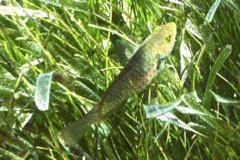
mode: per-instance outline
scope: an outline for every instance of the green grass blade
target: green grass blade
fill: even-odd
[[[219,70],[220,70],[223,64],[230,54],[231,54],[232,50],[232,46],[230,45],[226,45],[223,49],[218,57],[215,62],[213,66],[209,75],[209,77],[207,81],[206,88],[206,90],[204,94],[203,102],[203,106],[208,110],[210,110],[211,105],[211,101],[212,97],[211,96],[211,92],[214,82],[215,79]]]

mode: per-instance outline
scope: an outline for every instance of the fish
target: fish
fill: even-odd
[[[65,127],[60,130],[58,135],[58,139],[62,145],[66,148],[79,146],[78,143],[84,134],[87,129],[94,123],[99,123],[107,118],[115,112],[122,106],[125,101],[135,94],[137,94],[145,90],[150,84],[156,75],[158,70],[159,65],[169,56],[173,49],[177,32],[176,29],[176,25],[173,21],[164,25],[160,25],[155,28],[152,32],[143,42],[135,52],[121,72],[107,89],[103,95],[98,103],[85,115],[80,119],[75,122],[71,123]]]

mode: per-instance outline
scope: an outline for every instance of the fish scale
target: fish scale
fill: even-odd
[[[127,99],[135,94],[139,93],[145,89],[152,81],[156,74],[159,63],[166,59],[171,52],[173,48],[175,42],[176,30],[176,24],[172,22],[167,24],[156,27],[153,31],[140,46],[115,80],[109,87],[104,94],[101,99],[99,103],[82,118],[60,130],[59,135],[59,141],[66,147],[76,147],[79,141],[87,129],[90,125],[96,122],[100,122],[105,119],[116,111]]]

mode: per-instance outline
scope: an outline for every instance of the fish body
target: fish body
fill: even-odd
[[[167,24],[156,27],[153,31],[145,40],[135,52],[127,64],[106,91],[97,105],[91,110],[82,118],[60,130],[59,135],[59,139],[62,144],[66,146],[72,147],[76,146],[88,127],[92,124],[96,122],[100,122],[105,119],[112,114],[130,97],[142,91],[151,83],[157,72],[157,69],[160,62],[166,59],[171,52],[174,46],[176,34],[176,24],[172,22]]]

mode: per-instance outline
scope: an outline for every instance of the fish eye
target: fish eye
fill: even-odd
[[[169,43],[171,40],[171,35],[167,35],[169,36],[166,36],[166,39]]]

